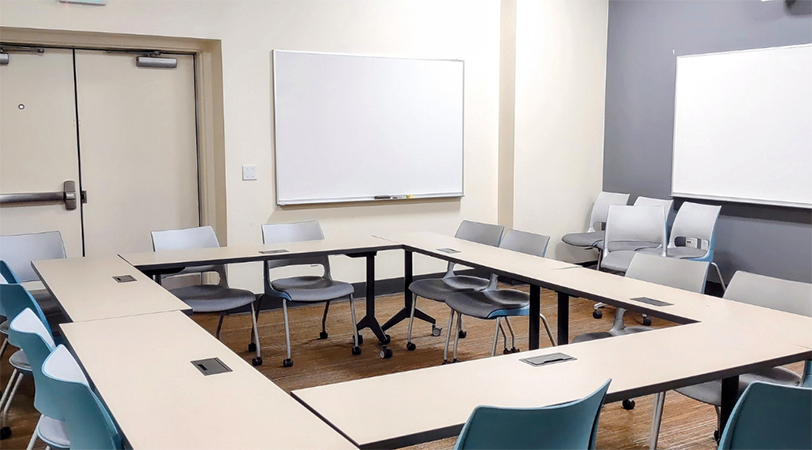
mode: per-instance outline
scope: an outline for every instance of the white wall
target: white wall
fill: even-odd
[[[516,49],[514,189],[514,228],[551,235],[547,256],[566,261],[580,261],[590,258],[588,252],[569,247],[560,240],[565,233],[585,230],[592,204],[602,186],[606,61],[608,14],[608,0],[517,0]]]
[[[0,26],[222,39],[227,193],[228,244],[260,243],[260,223],[319,219],[326,235],[392,233],[404,230],[428,230],[452,234],[462,218],[496,223],[499,53],[499,1],[397,1],[336,0],[324,1],[198,1],[110,0],[107,6],[66,5],[54,0],[3,0],[0,4]],[[297,50],[421,58],[449,58],[465,60],[465,198],[459,201],[330,207],[282,210],[274,205],[273,134],[271,86],[271,53],[273,49]],[[259,291],[261,287],[261,266],[248,264],[230,267],[230,284]],[[332,261],[335,278],[359,282],[365,278],[364,261],[335,256]],[[386,252],[379,255],[377,267],[379,279],[402,276],[402,252]],[[415,272],[442,271],[444,264],[417,257]],[[241,182],[241,165],[257,164],[259,181]]]

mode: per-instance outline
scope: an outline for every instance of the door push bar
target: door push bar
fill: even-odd
[[[63,182],[63,192],[30,193],[0,194],[0,205],[24,203],[41,203],[64,202],[66,210],[75,210],[77,206],[77,198],[76,185],[75,181],[70,180]],[[82,203],[87,203],[87,198],[86,191],[81,191],[80,195]]]

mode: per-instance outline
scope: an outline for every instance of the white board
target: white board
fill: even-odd
[[[294,52],[274,50],[274,84],[276,203],[282,205],[376,200],[384,197],[401,198],[460,197],[463,193],[463,62],[456,60],[424,60]]]
[[[677,57],[677,65],[673,154],[672,195],[676,197],[705,198],[739,202],[812,208],[812,45],[795,46]]]

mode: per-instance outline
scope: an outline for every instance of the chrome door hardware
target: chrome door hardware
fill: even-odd
[[[24,203],[41,203],[64,202],[65,210],[75,210],[77,206],[77,200],[76,183],[72,180],[68,180],[63,183],[63,192],[26,193],[0,194],[0,205]],[[82,203],[87,203],[86,191],[80,192],[80,199]]]

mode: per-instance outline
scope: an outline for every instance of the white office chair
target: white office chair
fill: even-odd
[[[593,248],[604,238],[604,230],[610,205],[626,205],[630,194],[607,192],[600,192],[593,206],[590,216],[589,225],[587,231],[582,233],[570,233],[563,236],[562,241],[569,245],[588,249]]]
[[[332,279],[328,255],[269,260],[264,262],[265,294],[282,300],[286,341],[286,358],[283,362],[283,367],[291,367],[292,365],[288,310],[288,302],[314,303],[325,302],[320,339],[325,339],[329,336],[326,331],[326,318],[331,301],[347,298],[350,303],[353,331],[353,340],[352,355],[361,354],[361,338],[357,330],[357,323],[353,297],[354,289],[351,284]],[[262,225],[263,244],[278,244],[325,239],[322,230],[317,220],[297,223],[267,224]],[[271,269],[287,266],[313,264],[323,266],[322,276],[300,276],[271,280],[270,273]]]
[[[622,273],[627,270],[636,251],[641,248],[659,248],[661,256],[665,256],[666,240],[666,231],[664,209],[660,206],[611,206],[609,210],[606,233],[604,241],[602,257],[600,263],[599,269]]]
[[[715,246],[715,226],[722,206],[706,205],[688,202],[684,202],[677,213],[670,234],[668,245],[666,249],[666,257],[673,258],[688,259],[698,261],[707,261],[714,267],[723,289],[727,288],[718,265],[713,261]],[[644,249],[640,252],[651,252],[651,249]]]
[[[219,339],[224,316],[235,309],[250,305],[253,331],[253,338],[249,346],[249,351],[256,351],[256,357],[252,359],[252,365],[257,366],[262,364],[261,351],[254,305],[257,299],[255,294],[247,290],[230,288],[228,284],[225,265],[216,265],[187,267],[177,273],[170,275],[161,275],[161,279],[170,276],[185,274],[200,274],[202,283],[203,273],[214,272],[218,274],[219,280],[218,284],[201,284],[168,290],[192,308],[193,313],[207,313],[216,312],[221,313],[215,335]],[[185,229],[157,231],[151,232],[154,251],[213,248],[220,247],[215,233],[211,225]]]
[[[412,351],[417,348],[412,341],[412,332],[417,301],[418,296],[438,302],[444,302],[452,294],[462,292],[472,292],[482,290],[489,286],[489,280],[475,276],[459,275],[454,273],[454,263],[449,262],[447,266],[447,273],[441,278],[431,278],[414,281],[409,286],[409,290],[412,294],[412,302],[407,337],[407,350]],[[455,237],[461,239],[492,246],[498,246],[504,229],[502,226],[463,220],[458,228]],[[432,335],[438,337],[441,333],[441,328],[432,324]],[[458,338],[465,338],[466,334],[460,321],[459,325]],[[453,318],[453,311],[449,311],[450,319]],[[443,360],[448,360],[445,354]]]
[[[812,317],[812,284],[786,280],[739,271],[733,276],[723,298],[781,311]],[[810,369],[812,361],[807,361],[802,376],[782,367],[765,369],[739,376],[738,396],[742,394],[749,384],[759,381],[790,386],[797,386],[810,377]],[[722,384],[721,379],[692,386],[676,389],[679,393],[696,400],[713,405],[716,409],[718,420],[720,412],[722,392]],[[656,449],[665,397],[665,391],[656,395],[650,440],[650,449]],[[718,424],[714,436],[718,441],[720,432]]]

